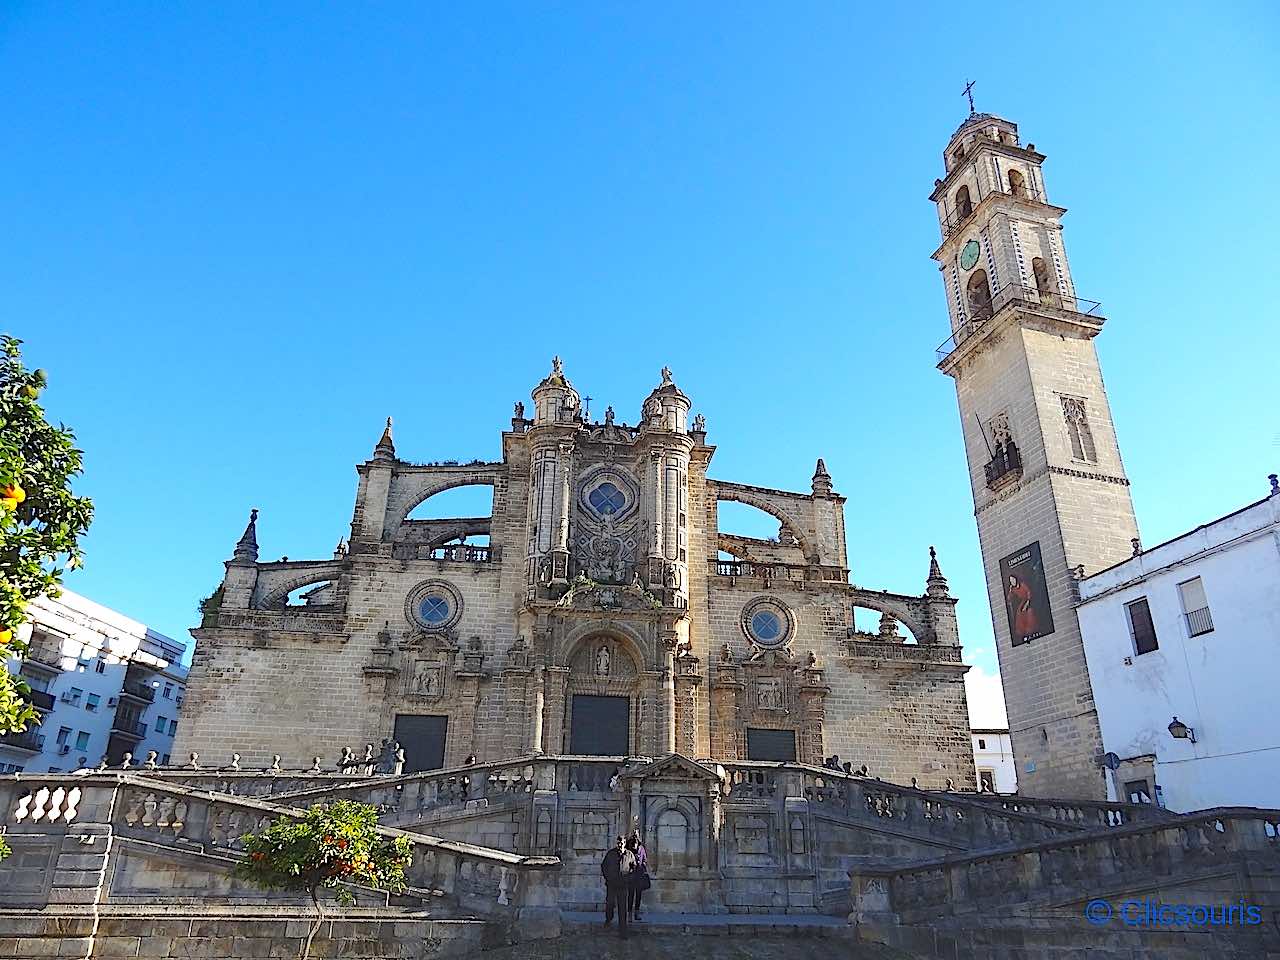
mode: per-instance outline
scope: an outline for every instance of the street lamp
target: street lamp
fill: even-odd
[[[1175,715],[1172,721],[1168,726],[1168,732],[1176,739],[1187,739],[1193,744],[1197,742],[1194,729],[1179,720]]]

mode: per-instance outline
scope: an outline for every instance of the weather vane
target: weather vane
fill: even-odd
[[[975,81],[967,81],[964,92],[968,99],[971,115],[976,113],[972,94],[972,89],[975,85]]]

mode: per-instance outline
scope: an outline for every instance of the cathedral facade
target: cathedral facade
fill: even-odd
[[[636,426],[616,421],[612,408],[591,423],[558,358],[532,393],[531,417],[518,403],[497,462],[415,464],[398,458],[389,422],[370,460],[358,465],[359,484],[349,539],[327,560],[259,562],[255,511],[203,613],[175,759],[196,751],[213,760],[236,751],[251,765],[280,754],[285,767],[331,762],[341,747],[399,741],[409,771],[539,754],[790,760],[820,765],[832,753],[874,777],[931,788],[975,786],[954,599],[931,551],[920,595],[865,589],[850,582],[842,498],[820,459],[806,493],[711,479],[706,426],[667,370],[643,403]],[[414,508],[443,491],[468,484],[493,487],[492,516],[415,520]],[[729,500],[751,505],[778,520],[776,537],[754,538],[719,532],[718,505]],[[854,607],[880,611],[878,631],[855,629]]]

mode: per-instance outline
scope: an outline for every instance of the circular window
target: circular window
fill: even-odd
[[[605,481],[591,491],[588,497],[588,501],[593,509],[601,515],[611,516],[621,511],[626,503],[626,496],[620,489],[611,482]]]
[[[457,623],[462,611],[462,599],[456,588],[445,580],[430,580],[417,584],[406,599],[406,618],[412,623],[423,629],[435,631],[446,629]]]
[[[743,629],[749,639],[758,646],[769,648],[781,647],[788,642],[794,632],[795,623],[794,615],[786,605],[771,597],[762,597],[752,601],[743,609],[741,620]]]
[[[451,612],[451,604],[447,598],[439,594],[429,594],[419,605],[419,612],[423,620],[433,624],[439,624],[447,621]]]
[[[751,623],[751,632],[758,638],[765,641],[771,641],[777,638],[782,632],[782,625],[777,615],[769,610],[761,610],[753,615]]]

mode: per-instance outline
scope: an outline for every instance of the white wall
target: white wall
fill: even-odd
[[[110,730],[116,717],[117,705],[110,701],[120,695],[129,661],[149,671],[147,683],[156,689],[156,702],[140,711],[140,721],[147,724],[147,737],[134,749],[135,761],[141,763],[148,749],[155,749],[160,757],[171,752],[173,738],[167,722],[163,735],[152,730],[156,716],[178,717],[176,702],[162,698],[164,682],[173,682],[175,698],[182,689],[187,669],[180,664],[184,652],[182,646],[140,623],[65,589],[58,599],[41,598],[31,603],[31,618],[42,630],[57,637],[57,651],[45,653],[58,673],[45,685],[31,676],[26,677],[35,689],[44,689],[54,697],[54,707],[34,732],[45,739],[39,755],[0,744],[0,764],[14,764],[26,772],[66,771],[96,765],[107,752]],[[68,727],[67,751],[63,753],[56,741],[60,728]],[[12,657],[7,665],[11,673],[19,673],[23,662]],[[83,691],[76,702],[62,699],[75,688]],[[90,694],[100,697],[96,710],[89,710]],[[81,732],[89,734],[85,747],[77,746]],[[28,636],[32,625],[23,625]]]
[[[1011,794],[1017,792],[1017,774],[1011,739],[1008,730],[976,729],[972,731],[975,766],[980,771],[985,769],[993,771],[995,791],[1002,794]]]
[[[1180,812],[1224,805],[1280,807],[1280,725],[1275,723],[1275,670],[1280,647],[1280,499],[1280,494],[1084,581],[1078,613],[1105,749],[1124,758],[1155,755],[1155,778],[1166,806]],[[1197,576],[1202,578],[1214,628],[1210,633],[1190,637],[1177,584]],[[1147,654],[1136,655],[1124,604],[1143,596],[1148,599],[1159,647]],[[1172,738],[1167,728],[1174,716],[1194,729],[1197,743]]]

